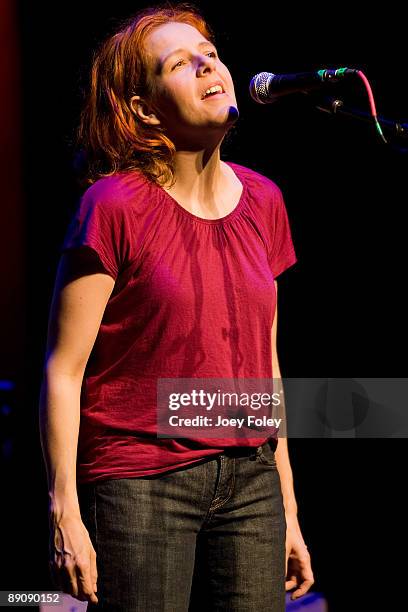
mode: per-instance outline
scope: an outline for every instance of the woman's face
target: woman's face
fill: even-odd
[[[146,39],[146,48],[149,53],[151,73],[155,87],[155,104],[158,111],[158,118],[174,142],[205,142],[206,138],[223,136],[238,117],[238,112],[233,83],[228,68],[219,60],[216,48],[194,27],[184,23],[171,22],[154,29]],[[219,86],[215,93],[208,93],[209,88]]]

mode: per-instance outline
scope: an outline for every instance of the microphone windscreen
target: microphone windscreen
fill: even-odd
[[[250,83],[250,95],[256,102],[264,104],[271,101],[268,97],[268,88],[270,81],[276,76],[272,73],[266,72],[261,72],[253,77]]]

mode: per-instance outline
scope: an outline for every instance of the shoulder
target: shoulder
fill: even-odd
[[[252,169],[237,163],[228,161],[227,164],[234,170],[241,181],[246,187],[253,199],[258,200],[264,203],[266,200],[270,202],[277,202],[279,204],[282,200],[282,192],[279,186],[270,178]]]
[[[151,201],[151,192],[158,188],[146,178],[143,173],[137,170],[133,170],[130,172],[121,172],[99,179],[85,190],[81,198],[81,207],[88,208],[96,207],[106,213],[130,210],[142,206],[147,202]]]
[[[236,173],[246,188],[248,197],[250,198],[256,214],[263,214],[268,215],[280,209],[285,206],[282,192],[279,186],[270,178],[252,169],[234,162],[227,162]]]

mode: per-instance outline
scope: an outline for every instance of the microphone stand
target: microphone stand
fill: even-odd
[[[372,115],[352,107],[344,105],[343,101],[335,97],[328,97],[319,102],[315,100],[314,101],[316,108],[321,111],[334,115],[341,115],[369,123],[374,124]],[[377,119],[383,129],[388,130],[392,135],[392,136],[404,139],[408,142],[408,123],[403,123],[377,116]],[[397,146],[396,148],[401,152],[408,152],[408,148],[404,148]]]

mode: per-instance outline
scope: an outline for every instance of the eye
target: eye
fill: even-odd
[[[217,53],[214,51],[210,51],[212,52],[208,52],[206,55],[216,58],[217,57]]]
[[[180,60],[172,67],[172,71],[173,70],[179,66],[181,66],[183,64],[184,60]]]

